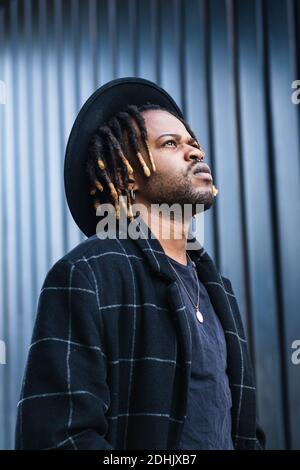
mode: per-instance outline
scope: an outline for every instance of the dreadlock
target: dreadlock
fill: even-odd
[[[129,105],[122,111],[118,113],[106,123],[97,129],[91,139],[89,146],[88,158],[86,167],[90,184],[90,193],[93,198],[93,203],[96,210],[101,203],[100,201],[110,202],[114,205],[116,213],[116,218],[119,219],[120,213],[120,203],[125,204],[121,195],[126,195],[127,199],[127,207],[124,207],[127,217],[132,220],[133,216],[131,208],[133,201],[128,187],[130,182],[134,182],[134,171],[127,158],[129,149],[135,155],[140,165],[145,176],[149,177],[151,174],[150,166],[154,173],[156,170],[154,160],[148,145],[148,139],[145,121],[141,113],[148,110],[161,110],[166,111],[172,114],[182,122],[192,137],[197,141],[196,136],[185,121],[176,114],[158,105],[148,103],[148,104],[138,107],[134,105]],[[145,149],[148,162],[145,161],[140,147],[139,138],[134,123],[139,130],[142,143]],[[124,140],[126,135],[127,141]]]

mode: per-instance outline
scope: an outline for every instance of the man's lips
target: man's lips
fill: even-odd
[[[193,174],[193,177],[207,180],[208,181],[212,182],[212,178],[211,174],[210,174],[206,172],[200,172],[202,173]]]
[[[211,171],[207,165],[203,163],[198,163],[200,164],[196,164],[191,170],[192,173],[194,177],[197,177],[202,179],[206,179],[210,181],[212,181]]]

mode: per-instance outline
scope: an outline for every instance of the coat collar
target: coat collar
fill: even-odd
[[[150,228],[143,220],[141,217],[135,219],[136,227],[136,231],[142,235],[134,240],[137,245],[145,257],[150,267],[154,272],[163,277],[170,282],[176,281],[176,277],[170,266],[167,256],[159,241]],[[188,250],[190,257],[197,263],[201,263],[202,258],[205,259],[204,255],[206,252],[195,237],[190,241],[196,244],[196,250]]]

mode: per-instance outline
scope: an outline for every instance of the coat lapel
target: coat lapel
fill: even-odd
[[[215,264],[206,251],[203,249],[201,252],[197,251],[192,251],[188,253],[196,264],[197,271],[199,279],[204,285],[207,291],[214,309],[220,320],[224,331],[235,329],[234,320],[224,284],[223,279],[216,267]]]

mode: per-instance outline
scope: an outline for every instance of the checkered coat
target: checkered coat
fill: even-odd
[[[191,365],[191,335],[185,307],[182,302],[178,285],[160,243],[152,234],[152,238],[100,240],[96,235],[83,242],[57,262],[48,273],[41,290],[36,320],[19,403],[16,430],[16,449],[176,449],[179,443],[185,417]],[[199,277],[208,291],[211,301],[224,329],[227,346],[228,373],[232,397],[232,439],[236,449],[259,449],[264,447],[264,435],[256,421],[256,404],[254,379],[242,323],[236,299],[229,280],[220,275],[205,249],[199,245],[199,249],[188,252],[196,264]]]

